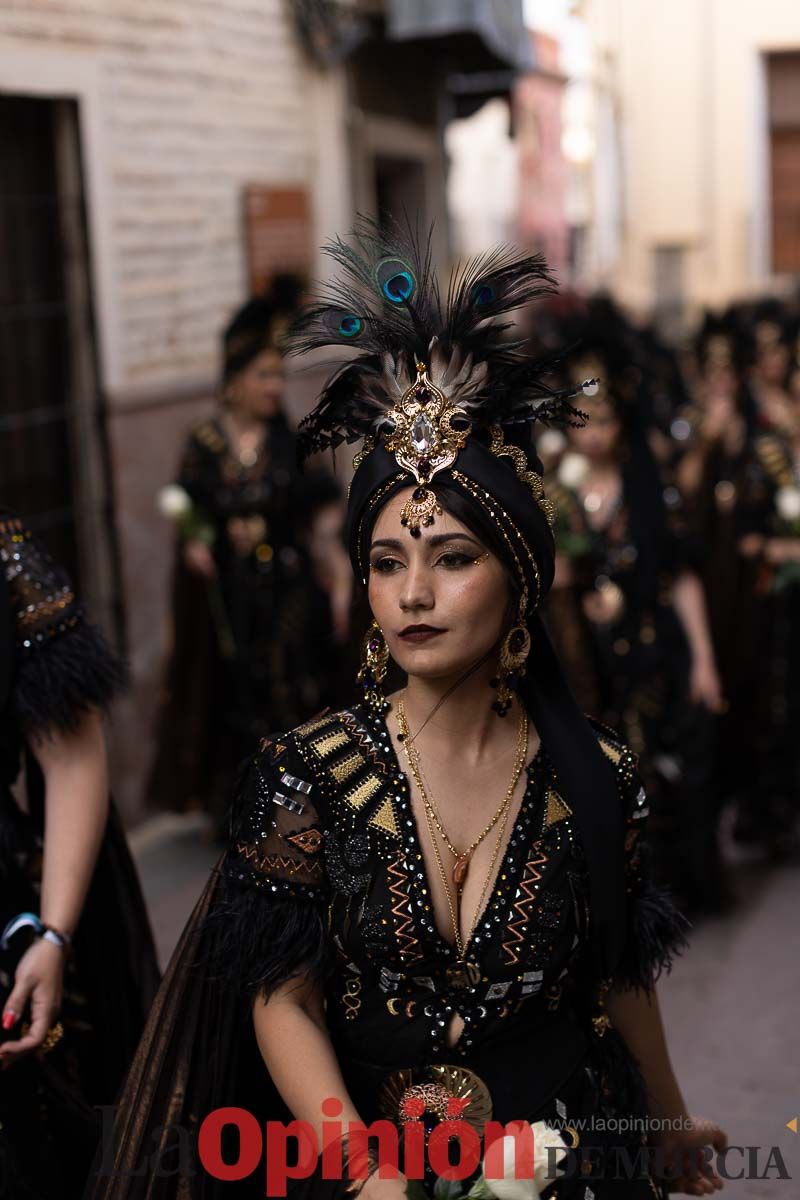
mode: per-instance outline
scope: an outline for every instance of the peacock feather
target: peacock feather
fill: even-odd
[[[464,411],[473,425],[510,427],[539,420],[582,424],[583,415],[568,402],[582,391],[549,388],[544,378],[554,361],[532,358],[525,341],[512,334],[511,314],[557,288],[542,256],[502,248],[474,257],[452,273],[446,292],[441,292],[432,262],[431,232],[424,236],[408,221],[385,229],[369,218],[360,217],[348,244],[337,237],[323,248],[339,267],[337,280],[322,288],[316,300],[302,313],[288,334],[287,349],[292,355],[333,347],[343,351],[317,405],[300,426],[301,457],[375,434],[388,413],[415,381],[418,363],[425,362],[431,383]]]

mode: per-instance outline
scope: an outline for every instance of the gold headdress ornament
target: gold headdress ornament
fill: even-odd
[[[456,404],[450,403],[444,393],[434,386],[429,377],[425,362],[416,362],[417,378],[404,394],[400,402],[388,415],[395,428],[386,443],[386,449],[394,455],[399,465],[411,473],[418,484],[402,511],[401,522],[417,538],[420,534],[420,526],[430,526],[433,522],[435,513],[441,513],[435,493],[426,486],[437,473],[453,464],[469,435],[471,423],[465,411]]]

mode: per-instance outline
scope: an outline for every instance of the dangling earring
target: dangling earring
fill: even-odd
[[[365,703],[377,714],[385,713],[389,709],[389,705],[381,689],[381,685],[387,673],[389,654],[383,633],[377,621],[374,619],[364,638],[362,649],[362,663],[356,679],[363,686]]]
[[[497,690],[497,695],[492,704],[492,708],[500,717],[505,717],[513,702],[513,693],[526,670],[526,665],[531,646],[530,634],[525,622],[528,599],[527,589],[525,589],[520,600],[517,623],[510,629],[503,640],[500,648],[498,677],[491,680],[491,686]]]

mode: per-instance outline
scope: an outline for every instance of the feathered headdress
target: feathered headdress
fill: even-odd
[[[568,402],[582,392],[592,394],[594,380],[572,389],[555,390],[544,384],[543,373],[548,365],[526,353],[524,341],[510,339],[507,315],[557,287],[541,256],[500,249],[473,259],[452,274],[446,296],[441,293],[433,270],[430,233],[423,242],[417,229],[393,225],[387,233],[370,219],[360,218],[350,246],[338,238],[323,248],[342,268],[341,274],[298,319],[288,337],[289,354],[325,347],[348,347],[354,355],[336,367],[315,408],[300,425],[300,457],[363,438],[365,455],[380,442],[415,479],[418,486],[403,514],[404,523],[418,536],[420,525],[431,524],[437,507],[434,494],[426,486],[437,472],[451,466],[475,429],[482,429],[494,445],[501,445],[509,428],[539,421],[579,423],[584,416]]]

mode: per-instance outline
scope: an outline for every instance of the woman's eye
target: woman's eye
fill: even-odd
[[[387,557],[383,557],[370,563],[370,569],[379,573],[393,573],[395,570],[403,565],[398,560]]]
[[[445,552],[438,560],[437,565],[442,565],[447,568],[458,568],[475,562],[475,558],[464,554],[460,552]]]

